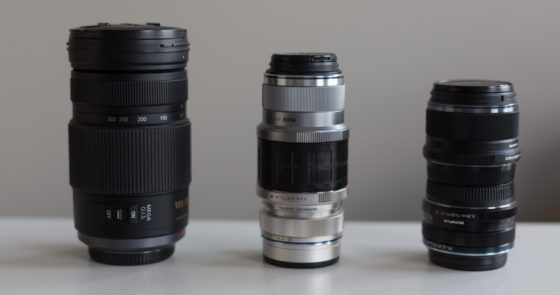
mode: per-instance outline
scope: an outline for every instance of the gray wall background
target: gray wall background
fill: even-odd
[[[560,220],[560,179],[558,175],[560,136],[560,74],[559,1],[426,0],[422,1],[319,1],[201,1],[27,1],[3,0],[0,4],[1,53],[0,58],[0,215],[45,216],[70,216],[72,212],[71,190],[68,184],[67,123],[71,115],[69,95],[69,66],[65,45],[70,27],[101,22],[135,22],[158,21],[164,24],[188,28],[192,56],[188,65],[190,84],[189,116],[193,123],[193,180],[191,188],[191,211],[194,218],[256,218],[261,204],[255,195],[256,175],[256,126],[261,117],[260,98],[262,76],[272,52],[329,51],[337,53],[347,81],[347,122],[351,129],[349,180],[351,196],[345,204],[347,219],[415,220],[421,217],[420,206],[425,186],[425,162],[421,154],[424,137],[424,111],[433,80],[451,78],[484,78],[514,81],[521,107],[521,146],[523,152],[516,178],[520,220]]]

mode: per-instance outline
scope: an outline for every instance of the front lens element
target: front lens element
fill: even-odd
[[[139,25],[127,24],[113,25],[102,23],[70,30],[68,46],[70,60],[73,70],[71,76],[71,98],[73,105],[73,117],[69,124],[70,180],[73,190],[75,227],[78,231],[79,239],[89,246],[90,257],[95,260],[106,264],[131,265],[153,263],[170,257],[174,249],[174,243],[183,237],[188,218],[188,189],[190,181],[190,123],[186,116],[187,84],[187,74],[185,70],[189,48],[184,29],[160,26],[156,24]]]
[[[424,148],[424,155],[428,162],[427,194],[423,202],[424,219],[423,224],[424,243],[428,247],[430,259],[433,263],[446,267],[463,270],[488,270],[500,268],[505,265],[508,252],[512,249],[515,235],[515,219],[517,206],[514,195],[514,183],[515,165],[519,158],[518,131],[519,109],[511,83],[498,81],[470,80],[450,80],[435,82],[427,109],[426,126],[426,144]]]
[[[299,268],[325,267],[338,261],[343,228],[343,215],[342,202],[347,195],[348,128],[344,123],[345,86],[342,74],[338,67],[336,55],[319,53],[299,53],[295,54],[275,54],[264,77],[263,90],[263,121],[258,127],[258,184],[257,193],[263,202],[260,219],[263,242],[263,253],[265,261],[279,266]]]

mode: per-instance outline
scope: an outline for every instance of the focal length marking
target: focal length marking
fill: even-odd
[[[295,193],[289,192],[272,191],[266,190],[260,187],[257,187],[257,195],[266,201],[284,203],[299,204],[303,205],[308,204],[322,204],[340,202],[347,198],[348,194],[348,188],[344,188],[336,191],[316,192]]]

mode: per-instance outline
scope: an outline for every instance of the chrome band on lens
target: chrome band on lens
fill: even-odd
[[[261,123],[257,128],[257,135],[258,137],[266,140],[284,142],[307,143],[312,143],[329,142],[345,140],[349,137],[349,131],[346,124],[342,124],[320,127],[310,127],[288,126],[276,126],[264,123]]]
[[[302,244],[307,244],[324,243],[325,241],[329,241],[338,239],[342,237],[342,233],[333,234],[331,235],[311,237],[303,237],[305,238],[300,237],[284,236],[273,234],[265,232],[261,232],[261,235],[263,238],[275,241],[287,243]]]
[[[304,87],[276,86],[263,84],[262,89],[262,105],[264,109],[291,112],[322,112],[343,110],[345,101],[345,85],[317,87]]]
[[[338,214],[322,218],[310,219],[302,219],[282,217],[270,215],[266,210],[262,209],[260,215],[260,221],[261,231],[281,236],[304,237],[309,237],[333,235],[340,233],[341,234],[343,230],[343,213],[342,209]]]
[[[181,231],[167,235],[146,238],[134,239],[115,239],[94,237],[78,232],[78,238],[87,245],[92,248],[98,248],[116,250],[140,250],[164,246],[172,245],[184,236],[184,228]]]
[[[348,194],[348,189],[344,188],[336,191],[316,192],[310,192],[298,193],[288,192],[272,191],[266,190],[260,187],[257,187],[257,195],[264,200],[271,202],[276,202],[285,203],[306,205],[307,204],[323,204],[327,203],[340,202],[347,198]]]
[[[490,113],[494,114],[499,113],[510,113],[519,111],[519,104],[510,104],[502,106],[477,106],[455,105],[439,104],[437,103],[429,102],[427,108],[429,110],[440,111],[444,112],[465,113]]]
[[[288,243],[271,240],[263,237],[263,255],[267,257],[278,261],[298,263],[312,263],[328,261],[336,258],[340,256],[340,250],[341,240],[339,239],[317,243]]]
[[[474,165],[462,164],[464,165],[457,164],[453,164],[439,161],[435,161],[430,159],[426,162],[437,164],[440,165],[458,167],[469,167],[478,168],[482,167],[486,168],[505,167],[510,167],[515,165],[515,163],[510,163],[491,165]],[[519,155],[521,154],[519,153],[518,153]]]
[[[286,75],[264,74],[264,84],[279,86],[312,87],[331,86],[344,85],[344,79],[343,75],[339,74],[327,76],[310,76],[290,75]]]
[[[342,124],[344,123],[344,110],[329,112],[285,112],[266,110],[263,110],[263,122],[270,125],[283,126],[319,127]]]
[[[505,254],[511,251],[513,247],[513,243],[506,244],[499,247],[500,249],[496,251],[484,252],[475,252],[453,251],[453,247],[435,243],[429,240],[423,239],[423,242],[428,249],[438,252],[452,255],[467,256],[477,257],[492,256],[498,255]],[[449,249],[443,249],[447,247]]]
[[[263,201],[264,209],[269,212],[270,212],[276,216],[282,217],[299,218],[314,218],[327,217],[336,213],[342,209],[342,202],[333,203],[317,205],[310,205],[288,204],[273,202],[266,201]]]
[[[503,205],[498,206],[482,207],[474,207],[460,206],[443,204],[438,202],[435,202],[430,200],[426,197],[425,199],[424,197],[424,201],[438,206],[450,208],[462,209],[483,210],[484,210],[505,209],[510,208],[517,206],[517,205],[516,201]]]

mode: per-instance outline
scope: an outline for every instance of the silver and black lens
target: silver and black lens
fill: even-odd
[[[343,228],[343,215],[342,202],[347,196],[348,129],[344,121],[345,88],[343,75],[339,68],[336,55],[328,53],[298,53],[294,54],[274,54],[271,59],[270,68],[266,71],[262,88],[263,121],[258,127],[258,184],[257,193],[264,203],[260,215],[260,223],[263,242],[263,254],[265,261],[274,265],[297,268],[310,268],[330,265],[338,262]]]
[[[520,155],[518,140],[519,109],[512,83],[507,82],[480,80],[446,80],[435,82],[428,105],[426,115],[426,143],[424,147],[424,155],[427,160],[428,179],[426,196],[423,202],[424,219],[423,224],[423,232],[424,244],[428,247],[430,260],[434,263],[445,267],[462,270],[490,270],[499,268],[505,265],[508,253],[514,245],[516,206],[514,194],[514,181],[515,167]]]
[[[73,106],[73,116],[69,124],[70,181],[73,191],[75,225],[80,240],[88,245],[91,258],[99,262],[118,265],[138,265],[160,261],[172,256],[175,242],[183,237],[188,219],[188,192],[191,176],[190,145],[190,123],[186,116],[187,84],[187,73],[185,69],[188,58],[189,46],[184,29],[163,26],[153,23],[142,25],[102,23],[71,29],[68,45],[69,57],[73,69],[71,75],[71,98]]]

